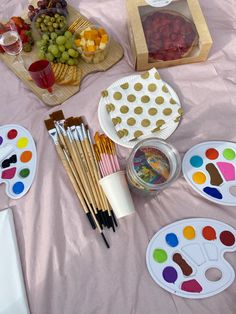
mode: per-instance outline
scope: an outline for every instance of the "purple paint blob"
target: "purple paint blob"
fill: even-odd
[[[0,135],[0,146],[2,144],[3,140],[3,139]]]
[[[167,281],[169,283],[175,283],[175,282],[177,279],[178,275],[176,269],[173,267],[169,266],[164,269],[162,274],[165,281]]]

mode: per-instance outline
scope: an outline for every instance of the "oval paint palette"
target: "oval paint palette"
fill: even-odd
[[[209,200],[219,204],[234,206],[236,205],[236,144],[231,142],[219,141],[213,141],[209,142],[205,142],[192,147],[184,156],[182,164],[182,169],[184,176],[187,181],[196,191]]]
[[[232,267],[224,258],[224,253],[229,252],[236,251],[236,230],[230,226],[226,224],[216,220],[204,218],[194,218],[178,221],[167,226],[158,231],[151,240],[148,246],[146,254],[146,261],[149,272],[156,283],[166,290],[181,297],[199,299],[212,296],[221,292],[231,285],[235,277],[234,271]]]
[[[21,197],[26,194],[30,187],[33,181],[35,174],[37,157],[35,144],[33,139],[30,133],[24,128],[18,125],[6,125],[0,127],[0,184],[5,182],[6,186],[6,193],[10,198],[17,199]]]

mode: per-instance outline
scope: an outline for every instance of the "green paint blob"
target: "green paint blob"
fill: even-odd
[[[167,255],[166,251],[162,249],[155,249],[153,252],[153,257],[156,262],[160,263],[164,263],[167,259],[168,256]]]
[[[226,148],[223,152],[223,156],[228,160],[232,160],[236,158],[235,157],[236,155],[234,150],[229,148],[227,150]]]
[[[21,170],[19,174],[21,176],[19,177],[25,178],[30,174],[30,170],[27,168],[25,168]]]

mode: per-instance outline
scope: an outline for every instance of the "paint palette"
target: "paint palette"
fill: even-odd
[[[17,199],[21,197],[26,194],[30,187],[33,181],[35,174],[37,157],[35,144],[33,139],[30,133],[24,128],[18,125],[6,125],[1,127],[0,128],[0,184],[5,182],[6,186],[6,193],[10,198]]]
[[[234,206],[236,205],[236,144],[231,142],[219,141],[213,141],[209,142],[205,142],[192,147],[184,156],[182,164],[182,169],[184,176],[187,181],[196,191],[209,200],[219,204]]]
[[[224,258],[224,253],[229,252],[236,251],[236,230],[230,226],[219,221],[205,218],[195,218],[178,221],[167,226],[158,231],[151,240],[148,246],[146,254],[146,261],[149,272],[156,283],[166,290],[181,297],[198,299],[212,296],[221,292],[231,285],[235,277],[234,271],[232,267]]]

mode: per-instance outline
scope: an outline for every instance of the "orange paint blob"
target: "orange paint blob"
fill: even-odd
[[[216,238],[216,232],[214,228],[210,226],[207,226],[203,228],[202,233],[203,237],[207,240],[215,240]]]
[[[217,159],[219,155],[219,153],[216,149],[212,148],[211,148],[207,150],[205,154],[208,159],[213,160]]]
[[[32,157],[32,152],[30,151],[25,151],[21,154],[20,158],[21,162],[25,163],[30,161]]]

